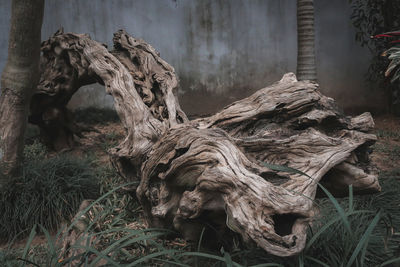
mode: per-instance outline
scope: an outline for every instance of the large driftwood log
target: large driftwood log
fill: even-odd
[[[158,53],[149,45],[128,35],[122,30],[114,35],[114,50],[110,52],[102,45],[92,40],[86,35],[58,32],[42,45],[44,67],[40,86],[32,103],[31,121],[36,122],[48,136],[61,140],[73,137],[72,120],[59,119],[67,114],[65,106],[71,97],[81,85],[96,81],[105,85],[106,91],[114,97],[116,109],[126,130],[127,136],[120,145],[110,150],[112,161],[120,173],[128,180],[141,180],[136,193],[143,208],[146,221],[151,226],[177,229],[187,240],[197,240],[204,227],[224,237],[237,233],[248,243],[254,243],[273,254],[283,256],[295,255],[305,247],[306,229],[314,211],[312,199],[316,197],[318,181],[323,183],[338,194],[346,194],[348,185],[352,184],[357,193],[368,193],[380,190],[376,174],[368,159],[369,146],[375,142],[376,136],[370,133],[374,124],[369,112],[353,118],[344,116],[338,109],[332,99],[324,96],[319,92],[317,84],[305,81],[299,82],[293,74],[287,74],[278,82],[257,92],[248,98],[236,102],[210,117],[189,121],[179,106],[176,96],[177,79],[173,68],[160,58]],[[311,177],[275,171],[264,166],[262,162],[289,166],[305,173]],[[56,143],[51,139],[55,148],[60,148],[71,143],[61,141]],[[51,117],[52,113],[65,115]],[[56,135],[52,125],[57,125]]]

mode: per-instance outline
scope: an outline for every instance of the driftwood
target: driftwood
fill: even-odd
[[[285,74],[281,81],[260,90],[246,99],[235,102],[213,116],[189,121],[180,107],[176,97],[177,79],[173,68],[160,58],[159,54],[148,44],[132,37],[122,30],[114,35],[114,50],[110,52],[104,46],[84,35],[58,32],[42,45],[43,58],[41,83],[32,101],[30,121],[38,124],[54,148],[61,149],[71,146],[74,134],[79,131],[65,107],[71,97],[81,86],[95,81],[105,85],[106,91],[114,97],[116,109],[126,130],[126,137],[121,144],[110,150],[112,162],[122,176],[129,181],[137,180],[141,181],[135,193],[143,208],[146,221],[149,226],[177,229],[187,240],[198,240],[204,227],[215,234],[206,243],[219,235],[230,236],[235,232],[246,242],[258,245],[268,252],[280,256],[294,255],[303,249],[306,241],[306,229],[314,213],[313,202],[317,192],[317,185],[319,181],[338,195],[347,194],[348,185],[352,184],[356,193],[372,193],[380,190],[376,173],[368,158],[370,147],[376,140],[376,136],[370,133],[374,125],[371,115],[366,113],[354,118],[344,116],[335,105],[334,100],[321,94],[316,83],[305,81],[297,81],[294,74]],[[286,165],[304,172],[307,176],[276,171],[265,166],[262,162],[279,165]]]

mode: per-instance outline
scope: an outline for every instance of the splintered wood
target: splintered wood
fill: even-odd
[[[118,172],[128,181],[141,181],[135,192],[143,208],[145,219],[149,227],[163,227],[177,230],[188,240],[197,241],[205,228],[203,243],[226,242],[239,235],[248,244],[256,244],[268,252],[280,256],[289,256],[300,252],[305,246],[307,227],[315,212],[313,204],[319,181],[337,195],[346,195],[351,183],[356,193],[372,193],[380,190],[375,168],[369,162],[370,147],[377,139],[371,131],[375,125],[370,114],[365,113],[357,117],[346,117],[336,106],[334,100],[321,94],[316,83],[308,81],[298,81],[293,73],[285,74],[280,81],[228,106],[216,114],[209,117],[190,121],[180,107],[176,95],[178,81],[174,69],[160,57],[153,47],[142,40],[136,39],[121,30],[114,34],[114,49],[110,51],[87,35],[58,32],[42,45],[42,75],[39,87],[32,101],[30,121],[39,125],[48,143],[58,150],[73,146],[73,135],[79,133],[79,127],[75,124],[66,107],[73,94],[83,85],[97,82],[104,84],[106,91],[114,97],[115,107],[126,130],[126,137],[121,144],[110,150],[111,159]],[[289,166],[303,172],[308,176],[269,169],[264,163]]]

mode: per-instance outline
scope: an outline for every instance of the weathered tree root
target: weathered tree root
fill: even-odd
[[[179,106],[176,96],[177,79],[173,68],[159,57],[158,53],[144,41],[135,39],[122,30],[114,35],[114,50],[110,52],[102,45],[92,40],[86,35],[58,32],[43,44],[43,72],[40,87],[32,102],[32,121],[36,121],[44,132],[55,131],[53,127],[45,127],[50,109],[63,110],[71,97],[81,85],[96,81],[105,85],[106,91],[114,97],[116,109],[128,134],[121,144],[110,150],[112,162],[122,176],[129,180],[141,180],[136,192],[143,209],[146,221],[151,226],[177,229],[188,240],[197,240],[204,227],[229,235],[236,231],[247,243],[255,243],[268,252],[281,256],[289,256],[298,253],[304,248],[306,237],[306,228],[314,213],[312,199],[316,197],[317,185],[320,181],[339,195],[346,194],[348,185],[352,184],[356,193],[372,193],[380,190],[376,173],[368,158],[369,148],[376,140],[376,136],[370,133],[374,125],[371,115],[366,113],[354,118],[344,116],[338,109],[332,99],[324,96],[318,90],[318,84],[306,81],[298,82],[293,73],[286,74],[280,81],[228,106],[220,112],[210,117],[189,121]],[[275,171],[263,166],[262,162],[287,166],[298,169],[311,177]],[[66,124],[55,116],[58,131],[66,133]],[[62,134],[55,134],[61,140],[65,139]],[[64,66],[58,70],[57,65]]]

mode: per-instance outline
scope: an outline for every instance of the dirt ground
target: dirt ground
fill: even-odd
[[[399,167],[400,165],[400,118],[389,115],[374,116],[375,126],[375,133],[379,139],[373,147],[373,151],[371,154],[371,159],[381,172],[389,171]],[[115,146],[124,139],[124,130],[121,124],[117,122],[110,122],[110,123],[99,125],[93,125],[94,131],[87,132],[83,133],[84,137],[76,140],[77,145],[72,151],[68,151],[64,153],[71,153],[79,157],[82,157],[89,154],[89,153],[93,155],[101,162],[108,165],[109,159],[107,150]],[[47,242],[45,236],[37,235],[33,241],[33,245],[45,244]],[[24,247],[26,240],[20,240],[15,243],[13,247]],[[7,248],[6,244],[0,245],[0,249]]]
[[[375,127],[375,134],[377,135],[378,139],[376,143],[373,147],[373,151],[371,155],[371,159],[376,165],[380,171],[387,171],[391,170],[400,166],[400,118],[392,115],[382,115],[374,117]]]

